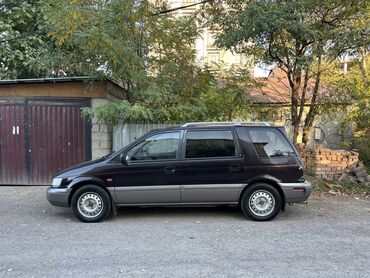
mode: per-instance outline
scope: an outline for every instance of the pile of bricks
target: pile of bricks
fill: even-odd
[[[298,144],[297,148],[301,156],[302,163],[306,173],[315,176],[319,178],[330,180],[336,180],[343,179],[344,176],[348,176],[350,172],[360,164],[359,158],[359,154],[353,151],[337,150],[331,150],[326,148],[321,145],[310,145]]]

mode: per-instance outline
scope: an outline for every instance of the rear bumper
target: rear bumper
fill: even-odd
[[[312,187],[311,183],[307,182],[301,182],[297,183],[279,183],[279,185],[282,189],[285,197],[285,202],[288,203],[296,203],[303,202],[307,200],[311,193]]]
[[[68,202],[71,190],[72,189],[66,188],[57,188],[49,187],[46,192],[46,196],[49,203],[55,206],[69,207],[67,206],[69,206],[69,202]]]

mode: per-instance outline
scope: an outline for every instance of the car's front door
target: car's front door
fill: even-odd
[[[183,176],[181,192],[183,203],[230,203],[237,202],[239,194],[244,182],[243,159],[239,151],[231,129],[218,129],[206,130],[188,130],[185,135],[185,148],[183,152],[184,159],[182,165],[182,170]]]
[[[148,204],[171,203],[181,203],[180,188],[180,160],[179,162],[180,153],[181,131],[174,131],[172,132],[159,133],[148,137],[135,145],[125,153],[127,163],[119,164],[115,170],[115,176],[114,181],[115,189],[115,193],[118,203],[123,204]]]

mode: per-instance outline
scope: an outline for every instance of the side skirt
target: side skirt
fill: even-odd
[[[116,204],[117,207],[124,207],[128,206],[137,207],[143,206],[148,207],[154,207],[159,206],[164,207],[162,206],[169,207],[191,207],[210,206],[229,205],[233,206],[237,206],[238,204],[238,202],[209,202],[205,203],[148,203],[128,204]]]

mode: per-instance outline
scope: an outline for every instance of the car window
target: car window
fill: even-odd
[[[154,135],[147,138],[131,149],[127,153],[127,155],[131,161],[156,160],[176,159],[178,156],[179,145],[181,134],[180,132],[169,132],[171,133],[166,133]]]
[[[295,152],[292,147],[287,140],[278,130],[274,129],[250,129],[249,134],[253,144],[257,152],[260,157],[273,157],[284,156],[295,155]]]
[[[216,157],[227,157],[236,155],[236,149],[232,134],[232,132],[228,130],[221,130],[219,131],[188,131],[186,134],[186,145],[185,158],[193,158]]]

